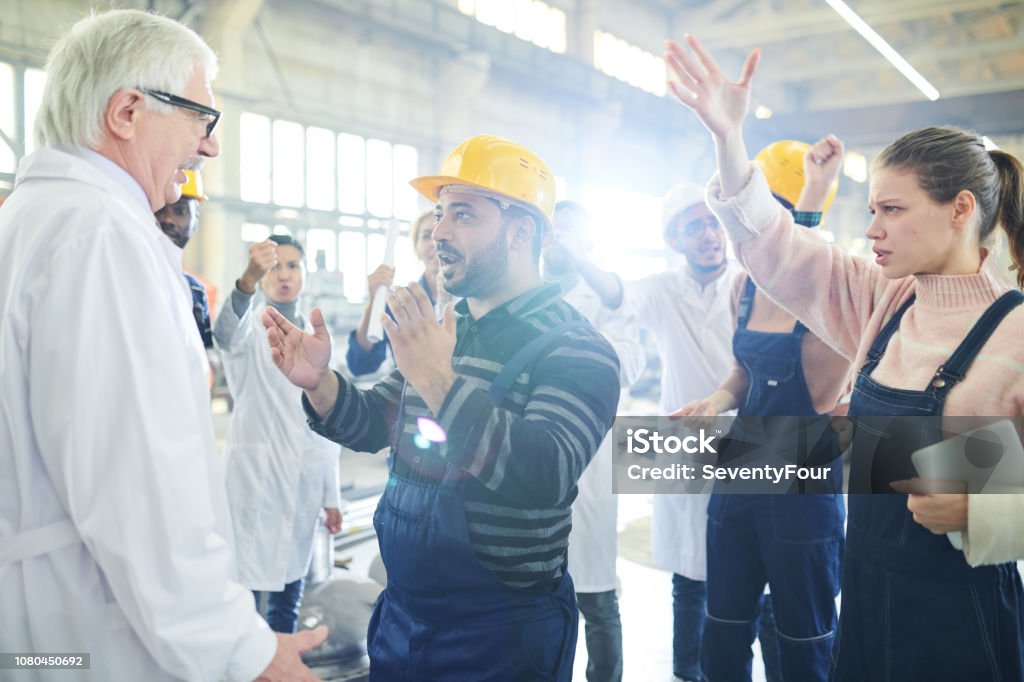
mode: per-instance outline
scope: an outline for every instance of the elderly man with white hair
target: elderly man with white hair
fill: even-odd
[[[181,273],[181,252],[160,232],[152,213],[165,204],[167,187],[185,182],[183,171],[220,152],[214,129],[218,119],[210,86],[217,58],[198,35],[172,20],[139,11],[112,11],[83,19],[53,47],[48,64],[48,79],[36,127],[39,150],[21,161],[15,189],[0,217],[0,383],[0,651],[33,654],[56,652],[90,654],[87,680],[312,680],[298,653],[324,640],[325,630],[276,636],[255,612],[251,593],[236,583],[223,476],[207,405],[206,359],[192,319],[190,297]],[[61,670],[6,671],[5,679],[65,679]]]

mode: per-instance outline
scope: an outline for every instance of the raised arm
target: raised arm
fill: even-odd
[[[242,323],[250,309],[253,295],[260,280],[277,263],[276,244],[270,240],[249,246],[249,259],[246,268],[237,280],[228,300],[218,316],[213,333],[218,346],[221,350],[230,352],[235,349],[248,332],[250,326]]]
[[[748,109],[751,83],[760,55],[756,49],[747,56],[739,81],[730,82],[708,53],[694,37],[685,40],[693,55],[671,40],[667,45],[666,63],[680,81],[669,83],[674,94],[682,104],[694,112],[713,136],[719,170],[709,189],[709,202],[732,237],[736,253],[758,287],[804,323],[814,333],[848,358],[854,357],[871,315],[885,293],[888,283],[880,269],[867,260],[853,256],[824,239],[822,235],[795,226],[792,216],[773,198],[761,173],[749,162],[741,128]],[[821,144],[815,146],[825,163],[818,166],[838,163],[834,149],[827,158]]]
[[[614,273],[606,271],[596,266],[585,255],[575,259],[575,267],[583,279],[597,294],[604,306],[613,310],[619,309],[623,299],[623,285],[621,279]]]

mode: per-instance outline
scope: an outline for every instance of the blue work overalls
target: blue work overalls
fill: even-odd
[[[901,319],[915,299],[909,299],[887,323],[873,343],[855,384],[850,409],[855,425],[850,486],[847,543],[842,580],[842,598],[839,634],[833,654],[831,680],[855,680],[952,682],[1013,681],[1024,679],[1022,652],[1024,609],[1021,580],[1013,563],[971,568],[960,550],[953,548],[945,535],[936,535],[912,520],[905,495],[893,493],[887,484],[893,479],[914,476],[910,453],[943,439],[942,426],[943,407],[950,390],[964,377],[976,355],[1006,314],[1024,299],[1020,291],[1011,291],[988,308],[924,391],[896,389],[877,384],[871,377]],[[888,416],[919,416],[885,428]],[[876,494],[853,494],[854,490],[869,490]]]
[[[779,662],[784,681],[826,680],[836,624],[835,597],[838,593],[843,537],[843,506],[840,494],[842,472],[837,434],[828,424],[828,417],[816,414],[802,367],[801,346],[806,327],[797,320],[792,333],[765,333],[746,329],[756,290],[749,278],[740,303],[732,351],[748,375],[749,387],[732,431],[760,431],[754,438],[763,439],[768,429],[785,430],[788,438],[798,430],[811,439],[797,464],[833,465],[833,477],[816,488],[795,489],[789,494],[728,494],[726,485],[718,485],[709,502],[707,606],[702,667],[710,682],[750,680],[753,645],[766,581],[770,586],[779,644]]]
[[[511,588],[480,563],[469,539],[463,497],[469,474],[447,464],[435,451],[419,450],[403,439],[392,456],[389,480],[373,519],[387,576],[387,585],[377,602],[368,629],[367,648],[371,663],[371,681],[464,682],[512,682],[540,680],[570,682],[577,638],[578,610],[573,583],[565,568],[552,592],[538,593]],[[512,357],[490,388],[491,400],[499,406],[524,365],[567,329],[583,323],[565,323],[534,339]],[[402,424],[404,398],[398,410],[398,424]],[[404,461],[403,474],[396,473],[398,459]]]

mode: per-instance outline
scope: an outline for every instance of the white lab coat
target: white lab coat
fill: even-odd
[[[641,280],[625,283],[623,306],[633,310],[641,327],[648,329],[654,337],[662,363],[660,412],[666,416],[691,401],[706,397],[723,383],[733,368],[732,338],[734,325],[730,299],[736,277],[744,273],[737,263],[730,260],[725,273],[702,289],[687,273],[685,268],[649,276]],[[708,494],[669,494],[653,495],[652,536],[653,563],[658,567],[694,580],[706,580],[706,530]]]
[[[221,350],[226,377],[234,402],[225,453],[228,459],[227,489],[233,525],[240,582],[253,590],[278,591],[306,574],[312,554],[315,530],[322,507],[340,507],[337,467],[340,446],[310,431],[301,403],[302,390],[291,383],[274,365],[261,316],[265,305],[254,306],[255,295],[240,320],[229,296],[219,315],[214,330],[216,346]]]
[[[233,579],[234,565],[224,487],[224,467],[215,447],[206,377],[206,360],[191,311],[191,299],[181,272],[181,252],[159,230],[142,189],[127,173],[94,152],[42,149],[21,161],[15,190],[0,211],[0,467],[0,652],[90,652],[90,671],[3,671],[4,680],[251,680],[267,666],[276,648],[275,637],[255,611],[251,594]]]
[[[569,538],[569,569],[577,592],[590,593],[614,590],[616,586],[617,518],[618,497],[612,493],[613,464],[612,459],[613,436],[610,431],[578,481],[578,495],[572,506],[572,528]],[[639,331],[633,314],[626,306],[613,311],[604,306],[596,293],[582,280],[564,294],[564,300],[576,308],[606,339],[617,353],[620,364],[620,381],[624,391],[639,377],[645,365],[645,354],[639,339]]]

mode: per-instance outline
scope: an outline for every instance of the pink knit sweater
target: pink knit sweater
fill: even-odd
[[[794,225],[791,215],[773,199],[761,171],[753,167],[750,181],[735,197],[723,197],[717,175],[709,182],[708,202],[733,239],[738,257],[759,287],[802,322],[816,335],[853,362],[855,370],[864,365],[867,351],[883,325],[913,293],[918,297],[903,318],[872,378],[884,385],[897,389],[925,390],[939,367],[948,359],[986,308],[1009,289],[984,268],[977,274],[956,276],[920,275],[889,281],[872,261],[852,256],[817,233]],[[964,378],[948,395],[943,414],[954,416],[1018,416],[1024,414],[1024,304],[1009,314],[983,347]],[[972,565],[1024,558],[1024,495],[971,495],[965,552]]]

